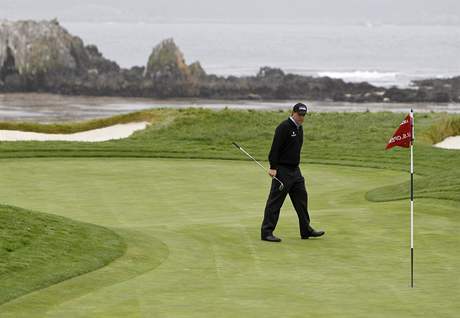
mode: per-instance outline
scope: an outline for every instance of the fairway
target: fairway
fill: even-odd
[[[365,193],[373,188],[400,183],[408,179],[408,174],[389,170],[312,164],[301,166],[310,196],[310,212],[314,227],[326,229],[326,236],[320,239],[300,240],[296,215],[288,198],[282,211],[276,234],[284,239],[280,245],[260,241],[260,225],[270,180],[252,162],[222,160],[149,159],[5,159],[1,161],[0,177],[5,183],[0,189],[0,199],[4,203],[63,216],[76,220],[108,227],[124,238],[127,245],[126,253],[106,267],[29,294],[0,306],[0,317],[278,317],[405,317],[457,317],[459,310],[460,278],[458,264],[460,259],[458,227],[460,220],[457,201],[420,199],[415,202],[415,289],[409,289],[409,204],[407,200],[377,203],[365,201]]]

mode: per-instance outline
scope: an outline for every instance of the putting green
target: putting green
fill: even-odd
[[[311,214],[314,226],[325,229],[328,234],[324,238],[303,241],[299,239],[296,215],[288,199],[283,209],[276,234],[284,239],[280,245],[260,241],[259,228],[270,181],[252,162],[157,159],[10,159],[1,161],[0,176],[4,184],[0,189],[0,200],[4,203],[63,216],[112,228],[125,239],[128,246],[126,254],[104,268],[26,295],[0,306],[0,317],[303,317],[315,315],[326,317],[457,317],[459,310],[460,278],[458,266],[460,258],[458,228],[460,217],[458,202],[422,199],[415,202],[416,288],[409,289],[409,205],[407,201],[373,203],[365,200],[366,191],[384,185],[396,184],[408,179],[407,174],[386,170],[324,165],[304,165],[302,169],[309,189]]]

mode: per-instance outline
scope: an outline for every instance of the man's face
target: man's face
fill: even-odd
[[[294,119],[298,124],[302,125],[304,121],[305,117],[304,115],[300,115],[299,113],[295,112],[294,111],[292,115]]]

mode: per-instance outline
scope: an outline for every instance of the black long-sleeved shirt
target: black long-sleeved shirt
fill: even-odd
[[[293,167],[297,167],[300,162],[300,154],[303,142],[303,130],[302,126],[297,127],[295,123],[289,118],[284,121],[276,128],[269,156],[270,168],[275,170],[279,165],[283,165]]]

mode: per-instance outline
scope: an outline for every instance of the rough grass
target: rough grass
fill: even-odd
[[[429,140],[433,144],[439,143],[447,137],[460,135],[460,116],[456,115],[449,115],[445,114],[441,118],[428,129],[426,130],[424,134]]]
[[[230,143],[237,141],[259,160],[266,160],[274,129],[278,123],[289,116],[287,112],[271,111],[262,112],[225,110],[217,111],[198,109],[164,110],[150,110],[111,118],[101,122],[112,123],[135,118],[150,118],[156,122],[147,129],[136,133],[128,139],[96,143],[62,142],[0,142],[0,158],[43,157],[149,157],[178,158],[247,159]],[[381,113],[313,113],[308,115],[304,126],[305,136],[302,157],[303,162],[352,166],[357,166],[407,171],[409,167],[409,153],[407,149],[396,148],[388,151],[384,150],[386,144],[405,115],[386,112]],[[449,127],[456,127],[453,123],[457,123],[458,117],[444,114],[415,114],[416,124],[415,171],[419,177],[416,183],[417,197],[436,197],[460,201],[460,193],[457,189],[460,183],[460,158],[459,151],[439,149],[432,147],[433,130],[443,123],[452,123]],[[384,200],[408,197],[408,188],[405,184],[398,187],[372,191],[367,197],[371,200]],[[81,124],[63,125],[73,129]],[[42,132],[45,126],[36,125]],[[422,181],[426,177],[430,182]],[[453,135],[456,130],[449,130]]]
[[[0,205],[0,304],[20,296],[96,269],[102,267],[123,254],[125,247],[123,240],[111,230],[98,226],[75,221],[58,216],[41,213],[10,206]]]

